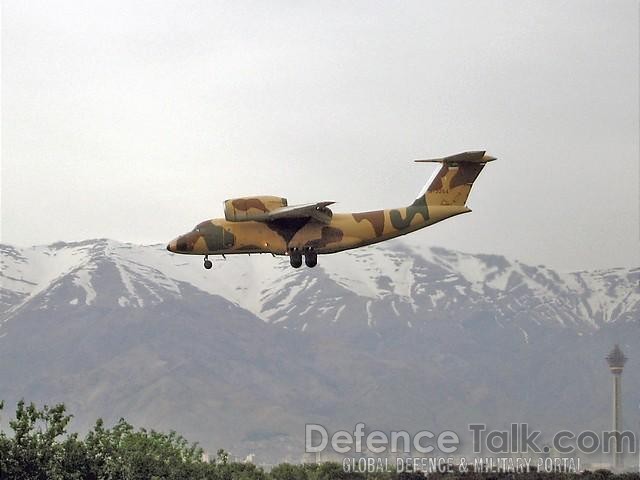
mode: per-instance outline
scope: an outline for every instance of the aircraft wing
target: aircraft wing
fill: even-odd
[[[327,207],[336,202],[328,201],[310,204],[296,205],[277,208],[269,212],[266,212],[263,217],[258,221],[270,221],[291,218],[312,218],[323,223],[331,223],[332,211]]]

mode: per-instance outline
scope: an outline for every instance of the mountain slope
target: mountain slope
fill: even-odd
[[[565,274],[546,267],[533,267],[495,255],[474,255],[437,248],[415,250],[397,242],[321,258],[318,268],[291,270],[286,259],[255,256],[216,261],[212,271],[203,270],[200,257],[173,256],[161,246],[140,246],[104,240],[23,248],[1,245],[0,324],[0,383],[4,400],[65,401],[76,415],[74,426],[82,431],[99,415],[111,422],[122,416],[139,425],[177,430],[211,450],[222,446],[240,454],[256,451],[262,459],[301,458],[304,423],[315,422],[334,428],[351,428],[359,421],[384,429],[458,428],[464,433],[468,422],[483,422],[499,426],[526,420],[552,434],[560,425],[570,428],[606,428],[609,422],[609,375],[602,357],[616,341],[632,356],[640,343],[640,268],[627,268]],[[627,395],[625,421],[635,422],[635,402]],[[637,376],[626,374],[625,390],[640,387]]]

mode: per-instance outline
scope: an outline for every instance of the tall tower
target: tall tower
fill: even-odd
[[[606,358],[611,372],[613,375],[613,421],[612,430],[615,434],[613,456],[613,466],[615,470],[620,470],[622,466],[621,456],[620,433],[622,429],[621,392],[621,375],[627,358],[617,344],[616,344],[609,354]]]

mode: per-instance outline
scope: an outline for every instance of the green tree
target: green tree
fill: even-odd
[[[274,467],[271,471],[269,477],[274,480],[307,480],[309,468],[304,465],[294,465],[287,463],[283,463]]]
[[[64,478],[64,470],[61,460],[64,456],[63,446],[56,439],[66,433],[66,428],[72,416],[66,414],[63,403],[52,407],[45,405],[41,411],[31,402],[27,407],[22,399],[17,405],[15,419],[10,421],[9,425],[13,431],[13,437],[9,441],[6,456],[4,456],[2,473],[8,478],[16,479],[43,480],[53,478]],[[5,436],[3,443],[8,440]]]
[[[85,444],[90,457],[94,459],[93,472],[97,478],[111,479],[126,478],[158,478],[167,479],[196,478],[204,476],[202,465],[202,449],[195,444],[190,444],[181,436],[172,431],[168,434],[143,429],[136,430],[122,418],[112,429],[105,429],[103,422],[100,418],[94,428],[86,437]]]
[[[8,460],[11,447],[11,442],[6,436],[5,432],[0,429],[0,479],[5,478],[8,466],[6,461]],[[0,421],[1,419],[1,414],[4,407],[4,402],[0,400]]]
[[[309,471],[308,480],[341,480],[364,479],[365,477],[363,473],[355,472],[345,472],[343,467],[341,464],[333,462],[325,462],[316,466],[315,470]]]

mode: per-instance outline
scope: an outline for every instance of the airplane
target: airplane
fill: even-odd
[[[451,217],[470,212],[466,204],[472,185],[486,164],[497,159],[481,151],[469,151],[442,158],[414,161],[442,163],[441,167],[433,174],[411,205],[399,208],[353,213],[333,213],[328,207],[336,202],[329,201],[289,206],[286,198],[274,196],[260,196],[236,198],[224,201],[224,219],[212,219],[201,222],[191,231],[172,240],[167,246],[167,250],[174,253],[194,255],[204,255],[204,269],[210,269],[213,265],[208,255],[220,255],[262,253],[288,256],[292,267],[299,269],[304,261],[307,267],[316,267],[318,254],[328,254],[361,247],[384,241],[419,230]]]

